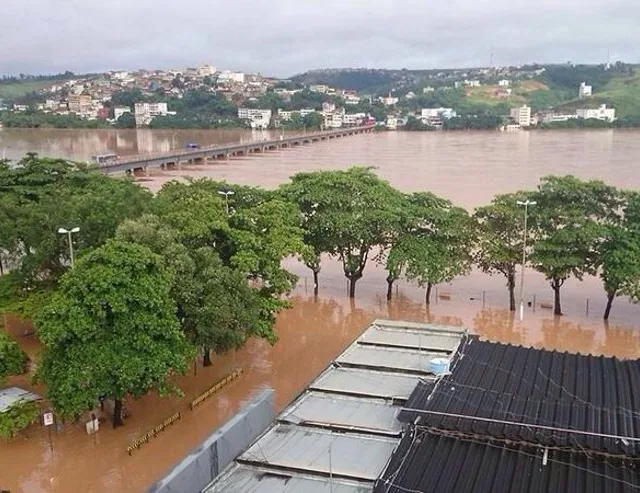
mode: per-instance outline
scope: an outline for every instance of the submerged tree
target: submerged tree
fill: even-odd
[[[193,349],[180,329],[173,300],[170,295],[171,279],[162,258],[143,246],[111,240],[104,245],[79,259],[74,268],[62,278],[60,289],[51,302],[35,319],[38,335],[45,347],[36,377],[47,386],[47,397],[61,416],[76,417],[94,405],[102,395],[115,400],[113,420],[115,427],[122,424],[122,400],[128,395],[138,398],[155,389],[162,395],[174,389],[168,380],[173,373],[183,373],[187,368],[187,360],[193,356]]]
[[[627,195],[627,202],[622,219],[614,221],[607,226],[604,240],[600,248],[600,255],[601,267],[600,274],[607,296],[607,302],[603,318],[608,321],[610,315],[613,302],[616,296],[627,295],[637,302],[640,298],[640,194],[635,192]]]
[[[619,211],[621,201],[616,189],[599,181],[582,181],[572,176],[556,177],[551,176],[543,178],[537,192],[533,196],[537,203],[536,209],[537,223],[536,231],[537,237],[531,257],[533,266],[547,278],[554,293],[554,315],[562,315],[561,302],[561,287],[570,276],[580,280],[586,275],[596,275],[600,263],[599,246],[605,236],[605,223]]]
[[[475,246],[475,261],[482,271],[491,275],[495,273],[501,274],[506,278],[509,297],[509,305],[511,312],[516,310],[515,292],[517,267],[522,261],[524,226],[523,216],[524,212],[522,208],[517,205],[517,201],[523,201],[527,199],[526,193],[520,192],[515,194],[497,195],[490,205],[477,208],[474,215],[477,225],[477,242]],[[532,242],[531,237],[535,232],[535,228],[529,228],[527,242],[529,246]]]
[[[429,193],[416,193],[408,197],[406,208],[405,229],[394,241],[388,254],[387,269],[390,275],[398,275],[400,270],[404,269],[406,278],[426,288],[425,299],[426,305],[430,304],[430,297],[433,286],[443,282],[449,282],[457,276],[467,274],[471,266],[471,251],[473,243],[473,225],[465,209],[455,207],[448,201]],[[389,291],[392,287],[388,277]]]
[[[326,252],[338,258],[342,265],[345,276],[349,281],[349,297],[355,297],[356,283],[362,276],[371,252],[374,247],[387,244],[398,220],[402,204],[402,195],[385,181],[380,179],[369,168],[352,168],[345,171],[330,171],[299,173],[292,177],[292,183],[284,189],[297,203],[304,217],[304,227],[309,245],[314,248],[316,262],[307,263],[314,271],[314,279],[319,269],[319,257],[321,253]]]

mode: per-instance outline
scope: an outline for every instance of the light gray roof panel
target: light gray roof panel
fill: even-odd
[[[358,340],[368,343],[383,345],[403,347],[427,350],[434,350],[452,352],[458,347],[461,339],[460,335],[427,330],[425,329],[394,328],[374,325],[370,328]]]
[[[355,429],[357,431],[368,431],[395,434],[399,436],[401,429],[401,424],[396,418],[398,408],[385,401],[321,393],[312,391],[306,394],[283,412],[280,419],[293,424],[315,423]]]
[[[434,358],[442,357],[442,353],[434,353],[425,351],[397,348],[380,347],[356,344],[350,347],[340,356],[335,360],[339,364],[345,364],[380,369],[392,369],[398,371],[410,371],[419,372],[424,374],[428,373],[430,360]]]
[[[458,326],[452,326],[427,323],[420,323],[394,320],[376,319],[372,324],[373,326],[394,328],[407,329],[423,329],[431,331],[435,331],[441,333],[446,333],[455,334],[460,336],[469,332],[467,328]]]
[[[0,389],[0,413],[6,412],[11,406],[19,402],[38,401],[42,399],[41,396],[18,387],[8,387],[10,388]]]
[[[335,479],[330,483],[328,478],[320,477],[313,477],[292,473],[236,465],[203,492],[206,493],[368,493],[372,491],[372,483],[365,484],[351,481],[339,480]]]
[[[310,385],[310,389],[345,393],[372,397],[408,399],[419,380],[418,376],[358,369],[352,368],[338,368],[332,367],[324,373]]]
[[[279,424],[270,430],[241,456],[239,460],[259,464],[293,469],[300,472],[332,474],[342,478],[374,481],[382,471],[398,442],[396,438],[374,437],[351,433],[347,434],[285,424]]]

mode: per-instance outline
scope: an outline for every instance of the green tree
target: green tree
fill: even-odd
[[[448,201],[429,193],[415,193],[408,198],[407,211],[407,228],[396,239],[390,250],[388,265],[390,273],[398,274],[398,267],[404,268],[407,279],[416,282],[422,287],[426,287],[425,303],[429,305],[432,286],[444,282],[449,282],[458,276],[469,272],[471,265],[471,248],[473,241],[473,232],[472,223],[467,212],[461,208],[455,207]]]
[[[17,342],[10,337],[4,332],[0,330],[0,384],[4,383],[6,378],[11,375],[17,375],[23,373],[26,360],[26,355],[22,350]]]
[[[239,348],[253,335],[266,337],[271,343],[275,342],[275,335],[272,330],[262,331],[263,323],[261,311],[262,304],[258,291],[250,286],[242,272],[223,265],[217,253],[212,248],[202,248],[193,253],[195,264],[193,290],[187,301],[183,306],[185,331],[196,345],[202,348],[204,357],[204,366],[211,365],[210,353],[212,349],[217,354],[222,354],[231,349]]]
[[[542,179],[537,191],[532,197],[538,202],[536,207],[537,237],[531,257],[532,265],[547,278],[554,292],[554,315],[562,315],[560,292],[562,285],[571,276],[581,280],[584,275],[595,275],[600,265],[599,246],[605,235],[605,222],[611,218],[619,208],[621,203],[616,189],[599,181],[582,181],[572,176],[556,177],[550,176]]]
[[[478,235],[474,260],[482,271],[490,275],[497,273],[502,275],[506,278],[509,297],[509,305],[511,312],[516,310],[515,290],[517,266],[522,263],[524,214],[522,207],[518,207],[517,202],[526,200],[526,193],[521,192],[513,194],[499,195],[494,198],[490,205],[477,208],[474,217],[478,224],[477,231]],[[530,246],[531,242],[531,235],[536,232],[534,228],[528,228],[529,237],[527,241]],[[535,210],[530,211],[535,214]]]
[[[615,296],[627,295],[637,302],[640,298],[640,194],[635,192],[628,195],[628,200],[624,212],[624,218],[607,226],[605,238],[600,247],[601,265],[600,275],[607,295],[607,302],[603,318],[608,321]]]
[[[135,216],[144,211],[151,199],[151,194],[128,179],[115,180],[80,165],[57,159],[40,158],[34,154],[29,154],[14,167],[0,164],[0,203],[7,208],[5,213],[0,213],[0,229],[3,233],[0,246],[6,256],[15,261],[25,287],[30,287],[34,284],[54,281],[67,268],[69,251],[67,239],[56,232],[61,227],[80,227],[81,231],[73,239],[77,253],[99,245],[114,234],[116,228],[123,219]]]
[[[306,114],[303,119],[303,123],[304,127],[308,130],[321,130],[322,126],[324,122],[323,118],[321,114],[317,112]]]
[[[122,424],[122,400],[128,395],[138,398],[155,389],[162,395],[173,389],[169,379],[174,373],[183,373],[187,368],[187,360],[193,357],[193,349],[184,336],[176,317],[176,307],[170,295],[171,277],[161,257],[143,246],[111,240],[79,259],[75,267],[62,278],[60,288],[50,304],[37,315],[35,321],[39,337],[45,347],[35,378],[46,385],[48,398],[61,416],[75,417],[95,405],[101,395],[115,400],[113,421],[115,427]]]
[[[7,440],[37,421],[40,416],[38,403],[30,401],[21,401],[12,405],[4,412],[0,413],[0,437]]]
[[[116,128],[121,128],[125,129],[132,128],[136,128],[136,123],[135,118],[130,112],[126,112],[119,117],[115,124]]]
[[[295,200],[303,214],[306,237],[318,260],[321,253],[326,252],[338,258],[342,264],[345,276],[349,281],[349,296],[355,298],[356,282],[361,279],[372,249],[377,246],[387,244],[390,236],[396,226],[402,202],[402,195],[387,183],[379,178],[369,168],[351,168],[345,171],[327,171],[306,173],[299,173],[293,176],[291,185],[284,189]],[[307,264],[313,269],[319,270],[319,260],[317,265],[312,262]]]

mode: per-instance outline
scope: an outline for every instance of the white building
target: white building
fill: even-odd
[[[127,113],[131,113],[131,108],[129,107],[115,107],[114,110],[114,120],[118,120],[123,114]]]
[[[433,87],[429,86],[423,88],[423,94],[427,94],[431,92],[433,92],[436,90]]]
[[[367,118],[367,113],[362,113],[346,114],[343,115],[343,126],[349,127],[350,126],[357,126],[362,125],[365,119]]]
[[[322,84],[317,84],[315,85],[310,85],[309,88],[310,91],[325,94],[329,92],[330,88],[329,86]]]
[[[136,122],[136,126],[146,126],[157,116],[165,116],[169,114],[168,110],[167,103],[136,103],[134,107],[134,114]]]
[[[576,109],[576,115],[578,118],[591,119],[596,119],[609,122],[612,122],[616,119],[615,114],[615,109],[606,107],[606,104],[602,104],[599,108],[595,109]]]
[[[357,94],[344,92],[342,96],[343,99],[346,105],[356,105],[360,102],[360,98]]]
[[[248,120],[252,129],[266,129],[269,125],[271,121],[272,114],[271,110],[260,109],[238,108],[238,118],[244,120]]]
[[[457,113],[451,108],[447,108],[442,107],[438,108],[424,108],[421,110],[421,114],[419,118],[424,124],[432,126],[440,127],[443,125],[443,121],[457,116]]]
[[[592,94],[592,86],[588,85],[587,86],[585,82],[580,83],[579,92],[579,97],[580,99],[591,96]]]
[[[197,68],[197,75],[202,78],[215,75],[216,71],[216,67],[211,65],[203,65]]]
[[[498,86],[501,87],[506,87],[510,86],[510,80],[504,79],[498,81]]]
[[[567,122],[566,121],[577,118],[577,114],[560,114],[551,113],[544,115],[543,120],[544,123]]]
[[[323,123],[325,128],[341,128],[343,125],[345,117],[345,109],[343,108],[335,109],[335,105],[332,105],[334,110],[330,111],[323,111],[322,115],[323,117]]]
[[[313,109],[305,109],[286,111],[279,108],[277,115],[280,121],[287,121],[291,119],[294,115],[298,115],[303,118],[309,114],[317,112]]]
[[[383,104],[387,106],[391,106],[397,104],[399,100],[399,98],[390,96],[378,98]]]
[[[510,113],[511,118],[519,125],[523,127],[527,127],[531,125],[531,107],[527,106],[528,105],[524,105],[516,108],[511,108]]]
[[[336,109],[336,105],[332,103],[327,102],[323,102],[322,105],[322,113],[327,113],[334,112]]]
[[[234,72],[227,70],[221,72],[218,76],[218,82],[233,83],[237,83],[241,84],[245,82],[245,74],[242,72]]]
[[[390,130],[396,130],[398,126],[398,121],[397,117],[393,116],[388,116],[386,122],[386,127]]]
[[[113,72],[112,74],[112,78],[123,81],[124,80],[129,79],[129,72],[125,71],[120,71],[118,72]]]
[[[464,83],[466,86],[471,87],[480,87],[481,85],[480,81],[478,80],[465,80]]]

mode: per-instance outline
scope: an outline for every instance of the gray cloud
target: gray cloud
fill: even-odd
[[[3,28],[0,33],[0,74],[39,73],[69,70],[80,72],[119,69],[184,67],[207,63],[221,67],[284,76],[313,68],[330,67],[426,68],[487,65],[492,49],[496,64],[517,64],[529,62],[604,62],[609,49],[612,60],[639,61],[640,31],[640,2],[634,0],[279,0],[2,0]]]

